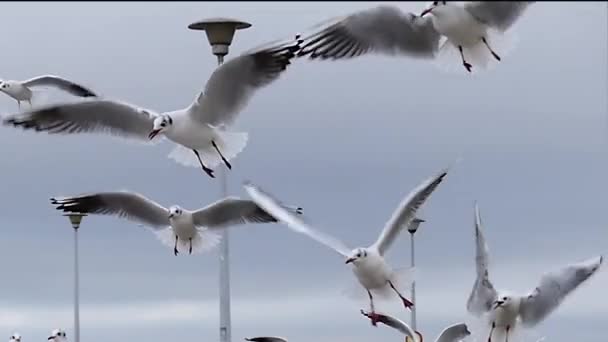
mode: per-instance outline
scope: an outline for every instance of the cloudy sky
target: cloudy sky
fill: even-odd
[[[256,95],[235,126],[250,133],[250,142],[230,173],[230,194],[246,197],[240,182],[249,178],[286,201],[303,206],[308,220],[354,246],[371,243],[404,195],[425,178],[462,157],[420,212],[427,221],[417,236],[419,330],[432,339],[446,324],[469,320],[464,306],[474,279],[473,201],[479,201],[491,254],[492,277],[498,287],[525,292],[533,288],[544,271],[608,252],[607,182],[608,166],[607,11],[604,3],[536,3],[513,29],[518,44],[496,69],[474,76],[442,72],[428,61],[372,56],[341,62],[296,61],[280,80]],[[253,27],[236,35],[230,56],[272,40],[289,36],[328,18],[371,7],[379,3],[216,3],[6,3],[0,4],[2,79],[23,79],[48,72],[77,80],[107,96],[162,111],[185,107],[202,87],[216,64],[203,33],[186,30],[189,23],[205,17],[228,16],[253,22]],[[0,336],[19,331],[26,341],[43,341],[53,328],[64,327],[72,338],[72,233],[65,219],[47,201],[51,196],[126,189],[142,193],[165,205],[178,204],[193,210],[219,198],[219,182],[167,159],[171,144],[147,147],[98,136],[51,136],[2,127],[0,153],[3,157],[0,256],[1,287],[0,308]],[[80,234],[82,340],[89,342],[111,340],[218,340],[218,253],[176,257],[146,229],[112,217],[86,217]],[[397,333],[384,328],[373,329],[357,312],[367,304],[343,297],[340,291],[353,286],[354,275],[331,251],[276,224],[238,227],[230,231],[233,341],[256,335],[282,335],[294,341],[343,341],[402,340]],[[608,273],[604,269],[577,291],[531,336],[547,336],[547,341],[605,341]],[[409,237],[404,234],[388,255],[392,264],[403,267],[409,263]],[[409,314],[397,302],[383,307],[390,313],[409,321]],[[0,95],[1,113],[14,113],[18,107],[12,99]],[[419,11],[423,3],[402,3],[401,9]]]

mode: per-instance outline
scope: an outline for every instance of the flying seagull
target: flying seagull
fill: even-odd
[[[164,136],[178,145],[168,156],[180,164],[188,166],[199,166],[213,179],[213,168],[223,162],[228,169],[232,168],[229,160],[241,152],[247,144],[248,133],[227,131],[227,127],[235,120],[240,112],[244,109],[255,92],[277,80],[283,73],[299,49],[301,42],[297,36],[295,41],[283,42],[257,49],[232,59],[220,66],[213,72],[206,85],[204,91],[199,93],[191,104],[182,109],[159,114],[154,111],[119,101],[104,99],[52,105],[9,116],[3,120],[3,124],[54,134],[74,134],[87,133],[110,134],[149,142],[158,136]]]
[[[32,88],[43,87],[54,87],[76,96],[85,98],[90,97],[97,97],[97,95],[89,89],[83,86],[58,76],[50,75],[42,75],[24,81],[8,80],[0,80],[0,91],[6,94],[16,100],[20,109],[21,107],[21,101],[27,101],[32,106],[31,101],[34,95],[34,92]]]
[[[186,210],[177,205],[166,208],[140,194],[127,191],[119,192],[102,192],[70,197],[59,197],[51,199],[52,204],[57,205],[56,209],[66,212],[111,215],[137,222],[149,227],[164,244],[174,248],[174,256],[179,253],[178,247],[188,247],[189,254],[206,251],[216,246],[221,237],[213,231],[230,226],[251,223],[259,223],[276,222],[276,219],[258,206],[254,202],[233,197],[228,197],[215,202],[203,208],[193,211]],[[288,211],[298,214],[302,214],[302,208],[286,207]]]

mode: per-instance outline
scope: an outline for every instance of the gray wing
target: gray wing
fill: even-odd
[[[447,169],[437,175],[426,180],[409,193],[402,201],[389,220],[375,243],[372,246],[376,248],[382,256],[398,236],[404,227],[408,227],[416,217],[416,212],[429,197],[439,185],[447,174]]]
[[[29,130],[44,131],[51,134],[105,133],[148,141],[148,135],[153,128],[155,113],[124,103],[107,100],[88,100],[78,102],[52,105],[8,116],[3,119],[3,124],[18,127]]]
[[[257,342],[287,342],[287,339],[281,337],[267,336],[261,336],[259,337],[245,338],[246,341]]]
[[[221,125],[230,125],[236,118],[239,113],[247,104],[256,91],[275,81],[283,74],[300,47],[300,41],[297,39],[286,43],[279,43],[252,51],[230,60],[216,69],[211,76],[206,85],[204,91],[200,93],[189,109],[189,113],[198,121],[216,126]]]
[[[278,222],[275,218],[269,214],[251,200],[245,200],[233,197],[230,197],[220,200],[205,207],[193,212],[193,219],[196,226],[211,228],[217,228],[240,224],[253,223],[263,223]],[[296,214],[302,214],[302,208],[288,206],[284,206],[286,210]]]
[[[311,59],[343,59],[355,57],[370,53],[376,53],[390,55],[400,54],[415,57],[433,58],[438,51],[441,36],[435,29],[429,17],[420,17],[412,13],[404,13],[398,7],[384,5],[355,13],[305,38],[302,50],[298,53],[298,57],[309,55]]]
[[[95,93],[89,89],[83,86],[58,76],[50,75],[42,75],[22,82],[23,85],[27,87],[45,86],[49,86],[57,88],[76,96],[81,97],[98,97]]]
[[[56,209],[66,212],[77,213],[84,213],[116,216],[145,224],[153,228],[164,228],[169,225],[168,210],[155,202],[139,194],[125,191],[118,192],[102,192],[70,197],[59,197],[51,198],[51,203],[57,206]]]
[[[440,333],[435,342],[458,342],[462,340],[472,334],[465,323],[459,323],[450,326],[446,328]]]
[[[253,200],[261,207],[292,230],[298,233],[305,235],[314,240],[330,248],[345,257],[349,255],[350,251],[341,241],[329,235],[315,229],[306,224],[298,217],[285,208],[278,200],[260,188],[249,182],[245,182],[244,187]]]
[[[416,341],[416,332],[408,325],[404,322],[394,317],[376,312],[377,322],[382,323],[402,333],[407,337],[411,338],[414,341]],[[361,314],[371,319],[371,313],[367,312],[363,310],[360,310]]]
[[[488,269],[489,265],[488,249],[483,232],[482,224],[478,205],[475,202],[475,229],[476,251],[476,279],[472,290],[467,302],[467,310],[471,313],[477,316],[480,316],[491,309],[493,303],[497,297],[497,292],[494,287],[489,278],[489,273]]]
[[[537,324],[543,320],[561,304],[566,297],[587,280],[599,269],[603,261],[603,257],[599,256],[582,262],[569,265],[559,270],[547,273],[540,279],[540,284],[530,295],[523,299],[520,305],[520,315],[522,324],[529,327]]]
[[[477,1],[473,2],[467,2],[464,7],[476,20],[488,26],[503,32],[510,28],[514,23],[523,13],[530,4],[535,3],[532,1]]]

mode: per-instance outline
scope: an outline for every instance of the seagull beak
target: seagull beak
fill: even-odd
[[[431,7],[429,8],[424,10],[420,15],[420,17],[422,17],[431,12],[434,8],[435,7]]]
[[[56,337],[53,336],[50,336],[49,335],[48,340],[52,340]]]
[[[174,216],[173,212],[172,214],[171,212],[168,217],[169,217],[169,219],[173,218]]]
[[[504,301],[495,301],[494,304],[495,304],[494,309],[496,309],[503,305],[504,303]]]
[[[353,262],[354,260],[355,262],[355,258],[348,258],[345,262],[345,264],[348,264]]]
[[[149,136],[148,136],[151,141],[160,131],[160,129],[155,129],[150,132]]]

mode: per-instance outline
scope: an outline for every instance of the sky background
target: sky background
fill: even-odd
[[[607,18],[606,3],[535,3],[513,28],[519,43],[497,68],[475,76],[443,72],[431,63],[415,59],[368,56],[341,62],[296,61],[280,80],[256,94],[235,125],[250,134],[249,144],[230,171],[230,194],[246,197],[240,182],[249,178],[286,202],[303,206],[307,220],[355,247],[372,243],[402,198],[421,181],[462,157],[419,213],[426,221],[417,235],[418,294],[418,328],[431,340],[447,324],[470,320],[464,306],[474,279],[473,201],[479,201],[491,258],[491,276],[497,287],[525,293],[535,287],[542,272],[608,252],[608,191]],[[0,20],[3,24],[1,78],[18,80],[52,72],[85,84],[106,96],[162,111],[184,107],[192,101],[217,64],[203,34],[186,29],[186,25],[205,17],[228,16],[252,22],[253,27],[236,35],[229,58],[263,43],[292,35],[330,17],[369,8],[379,3],[4,3],[0,5]],[[25,341],[45,341],[52,328],[63,327],[72,339],[72,233],[67,220],[49,204],[51,196],[126,189],[142,193],[164,205],[178,204],[194,210],[219,198],[219,183],[195,168],[185,168],[167,158],[172,144],[147,147],[101,136],[50,136],[4,127],[0,136],[3,185],[0,213],[2,232],[0,242],[0,337],[19,330]],[[218,250],[198,256],[175,255],[144,228],[113,217],[90,216],[84,219],[80,235],[81,292],[81,339],[87,342],[139,340],[153,342],[166,340],[211,341],[218,340]],[[280,335],[295,341],[403,341],[397,332],[384,328],[373,329],[358,311],[368,305],[340,295],[356,281],[350,269],[330,250],[277,224],[235,227],[230,231],[233,341],[257,335]],[[531,334],[553,342],[576,341],[604,342],[606,332],[608,272],[601,270]],[[409,265],[409,237],[405,233],[387,256],[394,266]],[[409,322],[409,314],[395,301],[381,309]],[[1,113],[16,113],[18,104],[3,94],[0,98]],[[394,3],[405,10],[420,11],[424,3]]]

